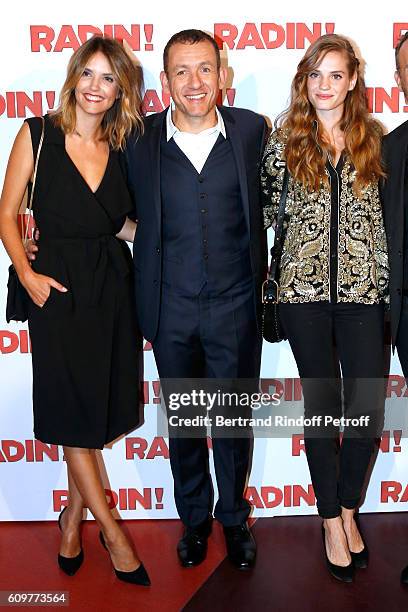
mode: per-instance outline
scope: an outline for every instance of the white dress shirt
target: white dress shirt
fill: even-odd
[[[200,173],[214,145],[220,133],[226,139],[226,133],[223,118],[216,107],[217,123],[215,126],[204,130],[198,133],[193,133],[181,131],[173,124],[171,106],[170,106],[167,112],[166,118],[167,138],[168,142],[172,137],[174,141],[183,152],[196,169],[198,173]]]

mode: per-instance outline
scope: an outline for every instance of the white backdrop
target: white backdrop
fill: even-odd
[[[98,29],[116,37],[126,37],[144,67],[147,112],[161,111],[167,104],[160,87],[161,53],[165,43],[174,32],[193,26],[217,34],[225,40],[223,55],[231,71],[224,104],[251,108],[273,119],[286,106],[291,81],[297,65],[312,37],[331,31],[347,35],[356,42],[366,64],[365,73],[370,99],[376,115],[390,130],[405,120],[408,109],[393,80],[395,39],[408,28],[407,4],[401,0],[377,5],[374,12],[363,3],[344,1],[336,5],[319,0],[307,4],[300,0],[288,0],[283,3],[206,0],[205,7],[181,0],[176,3],[123,4],[106,6],[94,0],[57,3],[48,0],[38,3],[25,2],[8,3],[0,43],[2,62],[2,80],[0,86],[0,178],[3,178],[11,145],[24,117],[45,112],[56,105],[68,60],[75,46]],[[30,348],[26,324],[6,324],[4,317],[8,258],[0,249],[0,520],[54,520],[66,498],[66,472],[61,449],[33,441],[32,429]],[[157,375],[150,346],[145,345],[145,425],[103,452],[110,480],[107,495],[123,518],[176,518],[166,441],[156,433]],[[247,495],[254,507],[254,516],[315,513],[316,509],[301,438],[288,439],[256,439]],[[400,511],[408,509],[408,444],[397,429],[385,433],[362,511]],[[263,347],[262,376],[266,378],[297,378],[297,370],[287,342]],[[404,396],[406,389],[396,357],[392,362],[394,396]]]

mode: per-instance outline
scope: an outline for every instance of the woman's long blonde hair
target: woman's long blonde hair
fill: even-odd
[[[143,129],[143,121],[141,112],[143,88],[143,75],[141,67],[130,58],[120,43],[113,39],[96,36],[88,40],[75,51],[68,64],[66,79],[61,90],[58,108],[51,115],[55,125],[59,126],[65,133],[73,133],[76,123],[76,109],[75,88],[89,60],[95,53],[100,52],[106,57],[111,66],[112,72],[118,84],[120,95],[113,105],[106,113],[103,118],[101,139],[106,140],[113,149],[123,149],[126,137],[135,129],[142,133]]]
[[[360,69],[360,63],[350,43],[345,37],[336,34],[322,35],[308,49],[297,67],[297,71],[292,83],[290,106],[277,119],[277,126],[283,129],[287,135],[285,150],[285,156],[288,168],[292,176],[298,180],[308,189],[317,190],[322,180],[326,182],[325,165],[327,154],[333,153],[329,142],[324,138],[323,131],[315,110],[308,98],[307,81],[309,74],[318,67],[328,52],[339,52],[345,57],[350,78],[356,74],[357,78],[354,89],[348,92],[345,100],[343,116],[340,123],[340,128],[344,133],[345,149],[357,173],[355,187],[357,194],[362,187],[385,176],[381,163],[381,140],[383,133],[381,124],[369,115],[364,79]]]

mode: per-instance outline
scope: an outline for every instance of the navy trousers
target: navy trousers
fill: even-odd
[[[199,296],[180,295],[163,285],[159,330],[152,345],[159,375],[163,382],[167,379],[232,379],[237,378],[258,379],[260,367],[261,340],[256,321],[252,278],[248,281],[221,296],[213,297],[204,289]],[[174,482],[175,501],[179,515],[185,525],[194,527],[206,520],[213,510],[213,492],[208,463],[208,448],[206,438],[169,438],[170,461]],[[249,517],[250,505],[243,497],[249,466],[251,441],[250,437],[235,437],[228,438],[214,437],[212,445],[218,492],[218,499],[214,511],[214,517],[226,526],[241,524]]]

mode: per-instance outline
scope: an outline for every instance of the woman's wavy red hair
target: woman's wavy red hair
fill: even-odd
[[[285,150],[286,162],[291,175],[301,182],[308,189],[317,190],[322,182],[328,180],[325,171],[325,165],[328,154],[333,154],[332,147],[324,135],[323,127],[320,123],[315,110],[308,98],[307,89],[307,80],[310,73],[317,68],[327,53],[336,52],[343,54],[346,59],[350,79],[355,73],[357,77],[354,89],[349,91],[345,100],[343,116],[340,123],[340,128],[344,133],[345,149],[357,173],[355,187],[357,193],[366,185],[385,176],[381,163],[381,142],[383,131],[381,124],[369,115],[365,83],[360,67],[360,63],[350,43],[345,37],[335,34],[328,34],[320,37],[309,47],[299,64],[291,88],[291,99],[289,107],[277,119],[277,125],[284,130],[287,135]]]

